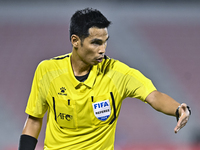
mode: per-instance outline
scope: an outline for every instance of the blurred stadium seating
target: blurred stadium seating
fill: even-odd
[[[128,98],[124,100],[119,118],[117,127],[115,149],[118,150],[153,150],[157,149],[168,150],[195,150],[200,149],[199,145],[200,141],[200,120],[195,118],[200,118],[199,101],[199,91],[200,87],[199,80],[200,68],[199,70],[200,58],[200,3],[181,3],[177,0],[176,3],[166,3],[166,1],[161,1],[164,3],[150,3],[134,1],[124,2],[111,0],[110,2],[104,1],[103,3],[91,1],[84,2],[80,0],[76,3],[72,1],[50,2],[44,1],[35,3],[31,2],[13,1],[9,3],[4,1],[0,2],[0,109],[0,117],[1,121],[0,128],[0,149],[8,150],[12,150],[16,149],[26,116],[24,112],[29,94],[34,73],[38,63],[42,60],[46,59],[66,53],[71,52],[71,45],[69,41],[68,30],[69,20],[74,11],[87,7],[93,7],[100,10],[113,22],[109,30],[110,37],[106,54],[110,57],[118,59],[139,70],[152,80],[156,87],[161,91],[168,94],[180,102],[185,102],[191,106],[192,110],[192,116],[187,126],[176,135],[172,132],[176,124],[175,118],[163,115],[157,112],[147,105],[138,100]],[[37,147],[37,150],[42,149],[45,132],[45,126],[43,126]]]

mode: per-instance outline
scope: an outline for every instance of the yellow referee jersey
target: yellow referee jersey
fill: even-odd
[[[28,103],[26,109],[26,113],[35,117],[42,118],[48,109],[46,131],[44,147],[45,150],[114,150],[114,140],[117,121],[123,99],[127,97],[133,97],[144,101],[148,94],[149,94],[156,89],[150,80],[145,77],[138,71],[129,67],[121,62],[107,57],[106,55],[103,61],[97,65],[93,66],[87,79],[83,82],[79,82],[74,76],[70,59],[71,53],[65,55],[41,62],[38,66],[36,70]]]

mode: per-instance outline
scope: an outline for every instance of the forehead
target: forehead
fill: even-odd
[[[96,38],[94,39],[99,39],[106,40],[108,37],[108,33],[107,28],[102,28],[93,27],[89,28],[89,36],[87,38],[92,39]]]

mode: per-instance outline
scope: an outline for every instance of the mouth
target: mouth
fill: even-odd
[[[101,58],[96,59],[99,63],[102,62],[103,58],[104,57],[99,57]]]

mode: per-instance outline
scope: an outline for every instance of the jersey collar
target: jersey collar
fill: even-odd
[[[71,52],[69,55],[69,59],[67,60],[69,60],[67,64],[68,64],[68,75],[70,79],[70,80],[75,88],[76,88],[82,84],[83,85],[84,83],[87,87],[92,88],[95,82],[97,74],[97,69],[98,71],[97,67],[98,65],[93,66],[91,70],[90,71],[88,78],[83,82],[79,82],[75,77],[73,71],[71,63]]]
[[[95,82],[97,74],[97,65],[95,65],[95,67],[94,65],[90,71],[88,78],[85,80],[84,84],[91,88],[92,88]]]

